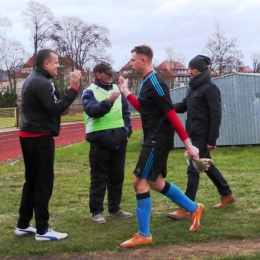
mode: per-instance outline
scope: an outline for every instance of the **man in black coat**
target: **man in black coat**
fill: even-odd
[[[21,113],[21,121],[19,135],[23,156],[25,168],[25,182],[23,188],[18,222],[13,234],[17,236],[22,236],[30,234],[35,234],[36,241],[46,241],[63,239],[67,237],[67,233],[56,232],[50,228],[48,223],[49,217],[48,205],[52,194],[54,178],[54,157],[55,147],[54,136],[59,136],[60,128],[61,115],[66,114],[67,109],[77,96],[80,83],[81,72],[77,70],[71,74],[70,83],[70,87],[60,99],[58,91],[50,80],[57,75],[58,68],[60,67],[57,52],[47,49],[43,49],[38,52],[36,56],[36,66],[31,74],[25,80],[22,90]],[[36,229],[29,223],[35,214]]]
[[[187,112],[186,130],[192,142],[192,144],[198,148],[200,152],[200,158],[211,158],[210,153],[212,150],[216,148],[216,141],[219,136],[219,130],[221,122],[221,96],[220,91],[216,84],[211,79],[211,73],[209,67],[212,61],[207,57],[202,55],[198,55],[189,62],[189,74],[191,75],[191,79],[189,83],[190,88],[187,91],[186,97],[182,102],[174,104],[174,108],[177,113],[182,113]],[[206,173],[218,190],[221,198],[220,203],[214,206],[214,209],[221,209],[236,201],[236,199],[231,190],[226,180],[215,166],[213,164]],[[194,201],[197,193],[199,182],[199,174],[195,169],[191,161],[187,169],[188,179],[187,188],[185,193],[190,199]],[[179,207],[174,212],[167,214],[168,217],[176,219],[183,219],[189,217],[190,213]]]

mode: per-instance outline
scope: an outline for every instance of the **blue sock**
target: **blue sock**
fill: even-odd
[[[152,205],[152,203],[149,191],[144,193],[136,195],[137,201],[136,211],[138,223],[138,233],[142,235],[142,236],[149,237],[150,235],[150,216]]]
[[[163,190],[160,192],[170,199],[175,203],[186,210],[191,214],[196,211],[197,207],[197,204],[188,198],[178,187],[171,183],[165,182],[165,186]]]

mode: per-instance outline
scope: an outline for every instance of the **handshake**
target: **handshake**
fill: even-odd
[[[208,158],[202,158],[198,159],[192,158],[192,162],[194,167],[196,171],[200,173],[203,172],[207,171],[210,167],[210,166],[214,164],[213,160]],[[188,154],[186,150],[184,154],[187,163],[189,166]]]

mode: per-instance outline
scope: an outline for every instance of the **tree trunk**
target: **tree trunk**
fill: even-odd
[[[37,30],[34,37],[34,47],[33,62],[33,67],[34,69],[36,65],[36,61],[37,47]]]
[[[11,73],[9,69],[7,71],[10,87],[11,92],[13,90],[12,81]]]
[[[16,87],[17,85],[16,82],[17,84],[16,79],[16,70],[14,69],[13,77],[14,85],[14,91],[16,94]]]

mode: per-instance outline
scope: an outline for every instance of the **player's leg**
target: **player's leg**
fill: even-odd
[[[135,175],[134,180],[134,187],[136,194],[137,205],[136,208],[136,212],[138,224],[138,232],[130,239],[120,244],[120,246],[125,247],[133,247],[138,245],[147,244],[152,242],[152,237],[150,233],[150,217],[152,205],[149,189],[149,183],[147,179],[151,173],[151,169],[153,165],[153,161],[154,151],[153,147],[143,146],[139,158],[137,165],[134,172]]]
[[[125,247],[132,247],[145,244],[148,244],[152,242],[152,237],[150,233],[150,216],[152,205],[149,189],[149,185],[147,180],[139,178],[140,177],[135,176],[134,179],[134,186],[136,193],[137,206],[136,207],[136,212],[138,224],[138,232],[134,234],[132,238],[120,244],[120,246]]]
[[[191,214],[192,225],[191,226],[190,231],[193,232],[199,227],[200,223],[201,214],[203,213],[204,207],[202,204],[196,204],[185,195],[178,187],[171,183],[165,182],[164,179],[167,174],[166,168],[167,170],[167,162],[169,151],[169,149],[165,149],[162,145],[161,147],[156,147],[153,152],[154,152],[153,161],[153,166],[150,173],[149,184],[152,189],[161,193],[172,200],[175,203],[186,210]],[[195,218],[197,220],[195,224],[194,222]],[[194,217],[196,214],[196,218]]]

